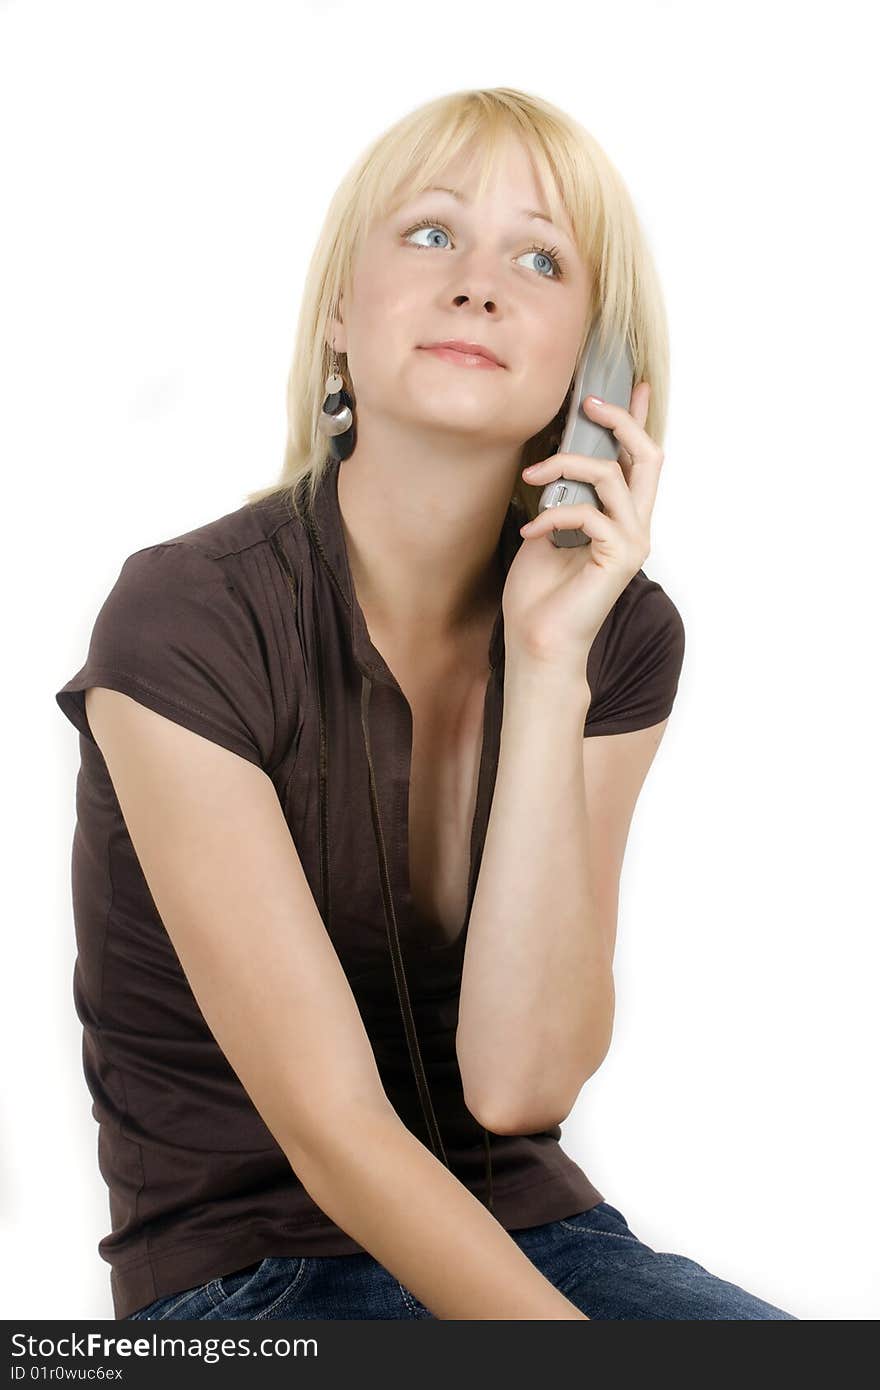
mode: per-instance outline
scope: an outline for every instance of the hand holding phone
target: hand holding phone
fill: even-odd
[[[571,661],[575,672],[616,602],[650,553],[651,520],[664,459],[663,448],[645,431],[650,405],[651,383],[644,378],[631,390],[628,406],[607,400],[596,406],[587,394],[583,398],[588,417],[603,423],[603,433],[611,437],[597,446],[610,452],[611,440],[620,454],[613,457],[583,454],[572,450],[554,453],[522,470],[523,479],[542,493],[561,483],[583,483],[583,492],[594,492],[600,501],[547,506],[519,529],[526,543],[519,548],[508,571],[503,597],[506,649],[564,664]],[[543,542],[556,532],[587,535],[593,546],[561,562]]]

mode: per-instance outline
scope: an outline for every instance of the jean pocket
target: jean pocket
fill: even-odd
[[[313,1257],[295,1256],[291,1257],[267,1257],[256,1263],[214,1280],[207,1288],[214,1305],[210,1316],[215,1319],[257,1319],[295,1317],[314,1264]]]
[[[244,1288],[259,1275],[268,1262],[266,1258],[256,1261],[229,1274],[225,1274],[213,1281],[213,1288],[222,1300],[230,1298]]]
[[[188,1290],[162,1297],[128,1316],[134,1320],[187,1319],[201,1319],[215,1307],[215,1299],[211,1296],[211,1284],[204,1284]]]

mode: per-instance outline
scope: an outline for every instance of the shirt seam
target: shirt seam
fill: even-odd
[[[145,546],[135,553],[142,553],[142,551],[180,545],[197,552],[205,558],[212,561],[218,561],[244,554],[258,546],[266,544],[282,527],[289,527],[302,520],[297,515],[289,515],[278,520],[271,530],[240,546],[216,553],[206,544],[180,538],[172,538]]]
[[[164,689],[147,680],[140,674],[127,671],[120,667],[94,663],[88,668],[94,673],[104,672],[121,677],[175,709],[184,714],[193,714],[204,720],[207,725],[224,739],[234,740],[239,748],[248,747],[248,757],[255,751],[262,757],[259,747],[253,747],[221,724],[208,712],[195,705],[176,697],[169,696]]]
[[[624,719],[599,721],[591,724],[587,718],[585,729],[591,730],[594,734],[606,732],[619,733],[636,731],[644,728],[648,728],[668,717],[671,713],[673,706],[666,700],[659,706],[655,706],[654,710],[638,715],[632,715]],[[589,733],[585,733],[584,737],[589,737]]]
[[[134,1197],[133,1221],[137,1222],[140,1203],[146,1183],[146,1170],[143,1147],[139,1142],[128,1138],[124,1131],[131,1114],[124,1074],[112,1059],[112,1051],[105,1042],[103,1024],[98,1020],[95,1029],[97,1040],[110,1067],[118,1075],[122,1091],[122,1115],[113,1118],[117,1139],[136,1145],[140,1175],[140,1182]],[[109,937],[113,928],[115,901],[115,887],[113,871],[114,835],[108,836],[107,853],[107,871],[110,890],[106,914],[104,936],[102,948],[101,973],[97,1008],[99,1019],[103,1017]],[[145,1232],[146,1256],[152,1270],[149,1232]],[[155,1279],[153,1285],[155,1293]]]

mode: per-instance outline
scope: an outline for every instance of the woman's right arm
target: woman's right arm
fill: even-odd
[[[584,1315],[544,1277],[481,1202],[403,1125],[384,1092],[361,1014],[312,896],[272,781],[256,764],[175,723],[118,691],[92,685],[85,696],[87,718],[108,769],[141,869],[199,1007],[218,1044],[309,1195],[326,1214],[417,1296],[438,1319],[584,1319]]]

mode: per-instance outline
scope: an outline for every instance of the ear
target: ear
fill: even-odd
[[[347,341],[343,317],[344,296],[340,295],[338,300],[336,313],[328,321],[326,335],[326,343],[339,354],[345,354],[347,350]]]

